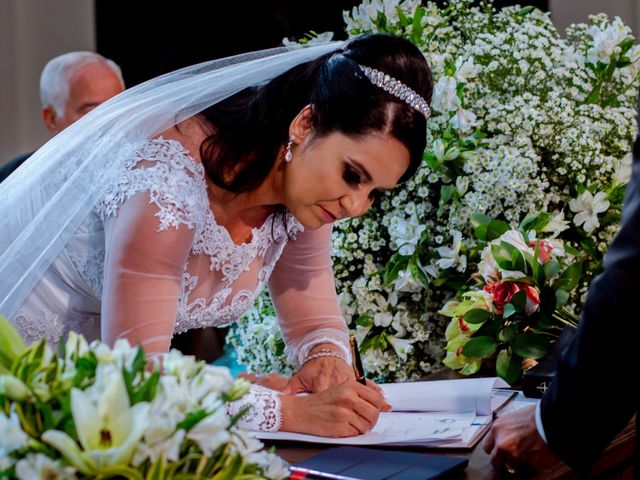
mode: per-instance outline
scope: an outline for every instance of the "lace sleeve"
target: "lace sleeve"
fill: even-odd
[[[293,363],[301,365],[309,351],[318,343],[331,343],[343,349],[346,359],[350,362],[350,356],[347,327],[341,313],[336,293],[331,258],[331,225],[312,231],[305,231],[299,234],[296,239],[288,242],[274,270],[269,282],[270,290],[278,316],[289,359]]]
[[[146,148],[140,153],[150,160],[135,158],[116,186],[110,190],[102,205],[105,229],[105,263],[101,318],[101,338],[111,344],[118,338],[126,338],[133,344],[143,344],[147,353],[168,351],[174,328],[180,289],[187,259],[193,243],[195,228],[200,221],[198,214],[202,193],[199,189],[199,177],[185,161],[177,147],[167,142],[159,142],[156,149]]]
[[[276,432],[280,430],[282,422],[281,403],[279,396],[280,392],[258,385],[252,384],[249,392],[239,400],[227,404],[227,412],[229,416],[236,415],[243,409],[248,407],[248,411],[241,419],[238,423],[239,426],[250,430],[266,432]]]

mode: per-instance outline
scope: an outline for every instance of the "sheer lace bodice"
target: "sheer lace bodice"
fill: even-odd
[[[12,320],[29,342],[45,336],[51,345],[71,330],[112,343],[119,337],[126,337],[133,343],[141,343],[149,351],[167,351],[173,335],[194,328],[230,324],[249,308],[264,285],[269,282],[290,359],[299,364],[315,343],[328,342],[341,346],[348,357],[346,328],[337,304],[330,259],[330,226],[307,232],[291,214],[274,213],[258,228],[253,228],[251,240],[238,246],[224,227],[218,225],[210,207],[204,169],[178,141],[159,139],[148,141],[135,148],[116,182],[108,187],[104,196],[42,278]],[[279,426],[279,404],[276,393],[263,389],[249,396],[262,405],[254,416],[261,419],[256,428]]]
[[[190,329],[229,324],[247,310],[268,279],[289,238],[302,231],[302,226],[290,215],[286,215],[284,224],[279,214],[271,214],[260,228],[253,228],[251,242],[236,245],[225,228],[217,224],[209,204],[203,166],[195,161],[178,141],[158,139],[145,144],[127,166],[117,184],[110,189],[99,207],[99,215],[104,219],[107,235],[119,229],[119,223],[141,213],[136,203],[125,204],[126,201],[141,193],[145,204],[156,206],[157,232],[169,231],[169,236],[183,229],[191,241],[179,283],[177,311],[173,335]]]

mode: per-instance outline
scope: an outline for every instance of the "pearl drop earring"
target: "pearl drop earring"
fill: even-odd
[[[295,139],[294,135],[290,136],[286,148],[285,161],[289,163],[292,159],[292,150],[293,142]]]

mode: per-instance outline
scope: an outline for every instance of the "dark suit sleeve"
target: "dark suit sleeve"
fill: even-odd
[[[34,152],[30,152],[18,156],[12,159],[0,167],[0,184],[11,174],[27,160]]]
[[[634,161],[632,178],[627,188],[621,228],[605,256],[603,273],[592,282],[576,338],[561,358],[555,379],[541,402],[541,417],[548,443],[552,450],[569,465],[578,471],[587,474],[597,458],[621,429],[629,422],[638,405],[638,388],[640,347],[640,136],[634,144]]]

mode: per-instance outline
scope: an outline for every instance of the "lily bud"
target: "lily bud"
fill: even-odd
[[[21,401],[27,398],[29,390],[25,384],[19,379],[12,375],[0,375],[0,394],[5,396],[14,401]]]

